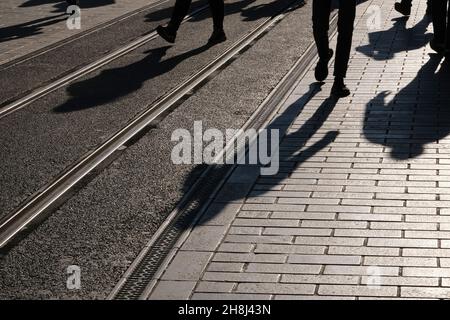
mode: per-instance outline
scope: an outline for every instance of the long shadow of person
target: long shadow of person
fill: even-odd
[[[376,60],[388,60],[394,58],[396,54],[405,51],[410,51],[418,49],[428,44],[432,37],[432,33],[426,33],[431,20],[426,16],[413,27],[408,29],[406,26],[408,19],[407,17],[401,17],[393,19],[394,23],[390,29],[369,33],[368,36],[369,44],[357,47],[356,50]],[[395,37],[395,42],[393,42]]]
[[[63,0],[27,0],[22,4],[18,7],[31,7],[49,4],[54,4],[53,7],[55,9],[53,12],[65,11],[68,6],[67,2]],[[116,0],[81,0],[79,6],[82,9],[93,8],[110,5],[114,4]]]
[[[443,62],[437,74],[436,71],[440,64],[441,58],[433,54],[430,59],[420,70],[417,75],[409,84],[396,94],[390,102],[386,103],[385,99],[390,93],[385,91],[380,93],[367,104],[365,114],[364,133],[366,138],[370,141],[390,148],[390,152],[393,159],[403,160],[420,156],[424,151],[424,146],[429,143],[438,142],[450,133],[450,111],[448,107],[450,103],[450,96],[447,91],[450,86],[450,65],[449,61]]]
[[[60,14],[52,16],[38,19],[24,23],[19,24],[2,28],[0,28],[0,42],[4,42],[17,39],[24,38],[36,35],[42,33],[44,27],[51,25],[67,20],[67,16],[64,14]]]
[[[238,0],[240,1],[226,2],[224,3],[225,11],[225,15],[232,15],[240,12],[245,21],[254,21],[262,18],[271,17],[281,8],[285,7],[293,1],[289,0],[276,0],[272,2],[264,4],[260,4],[253,6],[249,6],[257,1],[255,0]],[[151,13],[146,16],[146,21],[160,21],[170,16],[173,9],[170,7]],[[209,19],[209,14],[201,14],[192,17],[190,21],[196,22]],[[195,2],[191,7],[192,9],[201,7],[202,2]],[[300,2],[297,6],[293,7],[291,11],[299,8],[305,4]]]
[[[338,131],[329,131],[316,142],[306,147],[308,142],[317,132],[331,113],[337,102],[337,100],[331,97],[323,101],[310,118],[302,124],[299,129],[286,135],[291,121],[296,118],[302,112],[303,108],[321,89],[321,83],[313,83],[304,95],[290,105],[276,118],[268,125],[267,130],[274,129],[279,130],[279,139],[278,144],[283,150],[280,154],[279,161],[283,166],[277,174],[269,176],[259,176],[259,179],[266,180],[270,180],[270,184],[276,185],[281,182],[306,161],[325,148],[337,138]],[[231,183],[223,187],[220,193],[220,201],[202,217],[200,224],[204,224],[212,219],[229,203],[245,198],[249,190],[248,186],[244,186],[244,190],[239,189],[239,183],[235,184]],[[198,176],[201,169],[206,169],[206,165],[199,165],[192,170],[185,180],[182,190],[185,192],[190,189],[195,180]],[[230,168],[232,165],[217,165],[211,164],[212,168],[209,174],[214,177],[218,171],[223,170],[223,166]],[[256,170],[260,172],[261,167],[258,163],[254,165],[245,165],[245,170],[252,171]],[[252,191],[251,197],[264,195],[268,190],[257,189]],[[292,140],[295,140],[295,146],[289,145]],[[198,200],[193,202],[202,204],[202,201]],[[288,164],[286,167],[282,164]]]
[[[141,88],[144,82],[158,76],[168,72],[174,68],[180,63],[189,58],[208,50],[211,46],[207,44],[202,46],[165,60],[162,60],[170,46],[161,47],[147,51],[145,58],[125,67],[104,70],[99,74],[92,78],[74,83],[68,86],[66,90],[70,98],[63,104],[54,108],[54,112],[71,112],[99,106],[109,102],[114,101],[131,93]]]

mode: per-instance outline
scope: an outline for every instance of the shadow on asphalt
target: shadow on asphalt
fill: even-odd
[[[71,84],[65,89],[70,98],[63,104],[53,109],[53,111],[58,113],[78,111],[99,106],[119,99],[140,89],[144,82],[168,72],[187,59],[207,51],[212,46],[206,44],[202,46],[167,59],[163,59],[167,51],[172,46],[166,46],[153,49],[145,52],[145,58],[127,66],[118,68],[104,70],[97,76]]]
[[[67,20],[67,16],[64,12],[63,14],[55,15],[48,17],[38,19],[24,23],[8,27],[0,28],[0,43],[12,40],[29,37],[43,33],[43,29],[47,26],[59,23]]]
[[[27,0],[18,7],[32,7],[44,5],[53,4],[54,12],[58,12],[65,11],[68,5],[66,1],[62,0]],[[81,9],[86,8],[93,8],[110,5],[114,4],[117,1],[113,0],[80,0],[80,5],[79,5]]]

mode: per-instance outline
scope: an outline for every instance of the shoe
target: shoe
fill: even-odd
[[[406,16],[409,16],[411,13],[411,6],[405,5],[404,5],[401,3],[395,3],[395,5],[394,7],[396,11]]]
[[[67,5],[75,5],[79,6],[79,0],[67,0],[65,1],[69,4]]]
[[[443,44],[436,43],[433,38],[433,40],[430,41],[430,45],[431,49],[432,49],[436,52],[441,55],[444,53],[445,49]]]
[[[208,44],[212,45],[217,44],[223,42],[227,40],[224,30],[214,30],[210,37],[208,41]]]
[[[331,94],[336,97],[341,98],[349,96],[351,93],[344,83],[343,79],[339,78],[336,78],[333,85],[331,90]]]
[[[176,35],[176,33],[169,29],[169,27],[158,26],[156,29],[156,31],[160,37],[170,43],[175,43]]]
[[[328,74],[328,63],[331,58],[332,58],[333,54],[334,53],[332,49],[329,49],[329,51],[328,56],[326,61],[323,59],[319,59],[315,69],[315,77],[318,82],[322,82],[323,81],[327,78]]]

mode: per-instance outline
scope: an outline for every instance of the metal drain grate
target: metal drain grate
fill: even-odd
[[[115,296],[114,300],[132,300],[139,299],[141,295],[160,267],[169,252],[174,246],[181,235],[190,225],[209,198],[212,192],[233,166],[229,165],[216,165],[211,167],[206,179],[205,183],[198,184],[198,189],[193,192],[192,199],[180,213],[158,238],[155,243],[146,253],[133,272],[127,279]]]

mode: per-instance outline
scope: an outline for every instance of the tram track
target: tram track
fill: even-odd
[[[6,215],[0,222],[0,250],[6,250],[20,240],[21,236],[30,230],[56,208],[69,198],[85,180],[100,171],[102,167],[118,155],[125,146],[131,144],[178,105],[187,97],[192,94],[200,87],[214,77],[215,74],[229,64],[280,21],[284,18],[289,11],[303,4],[302,0],[296,0],[276,14],[266,19],[253,30],[238,40],[219,56],[206,66],[151,105],[143,112],[98,147],[77,161],[23,204],[16,210]]]
[[[82,67],[69,71],[65,74],[40,87],[34,89],[26,93],[21,97],[12,101],[8,100],[0,106],[0,120],[5,117],[27,106],[31,103],[62,87],[66,86],[74,81],[94,72],[120,58],[152,41],[159,37],[155,30],[154,30],[140,37],[117,49]],[[96,27],[95,30],[87,31],[81,35],[77,35],[70,39],[66,40],[62,43],[44,50],[41,54],[55,48],[79,39],[91,33],[107,27],[147,10],[157,7],[169,1],[167,0],[162,0],[144,9],[140,9],[136,11],[107,24]],[[182,23],[187,22],[208,9],[208,5],[203,5],[185,17]],[[16,64],[30,59],[38,55],[35,54],[30,57],[15,63]]]

